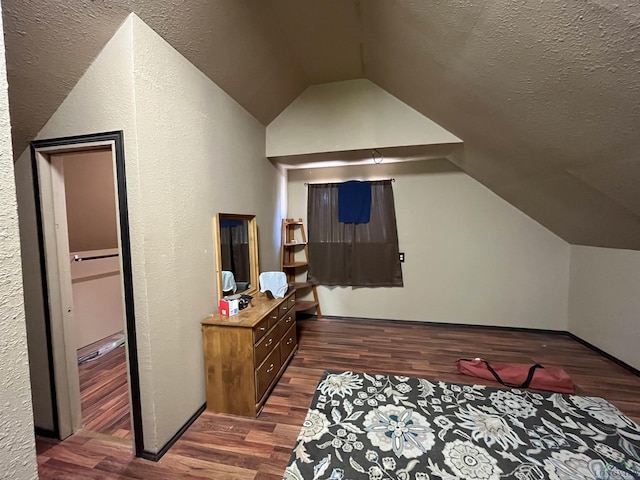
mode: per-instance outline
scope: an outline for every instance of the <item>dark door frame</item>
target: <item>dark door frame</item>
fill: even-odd
[[[38,150],[53,147],[80,147],[84,144],[100,142],[113,142],[115,159],[119,213],[120,238],[124,294],[127,344],[129,364],[129,386],[131,393],[131,410],[134,439],[134,454],[139,457],[143,455],[144,449],[140,386],[135,316],[130,234],[129,229],[123,130],[109,132],[32,141],[30,146],[36,211],[38,242],[39,246],[45,316],[45,324],[49,366],[49,378],[52,397],[55,434],[59,437],[57,396],[53,366],[53,349],[51,329],[51,315],[48,298],[48,290],[42,214],[39,179],[36,154]]]

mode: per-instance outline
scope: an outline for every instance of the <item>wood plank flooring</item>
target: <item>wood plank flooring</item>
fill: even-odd
[[[281,479],[317,383],[324,370],[345,370],[401,374],[464,383],[496,383],[457,375],[454,362],[457,358],[478,356],[500,362],[536,362],[550,366],[562,366],[569,372],[577,386],[577,394],[605,397],[636,421],[640,422],[640,378],[634,375],[568,337],[541,333],[526,333],[474,328],[357,320],[325,320],[299,321],[299,351],[273,392],[258,419],[248,419],[204,412],[158,463],[133,458],[130,444],[123,440],[88,434],[78,434],[62,442],[41,438],[37,439],[39,470],[41,479],[66,478],[107,479],[170,479],[272,480]]]
[[[129,409],[128,389],[125,353],[125,346],[120,346],[96,359],[79,365],[79,371],[83,425],[84,429],[92,432],[124,438],[132,439]]]

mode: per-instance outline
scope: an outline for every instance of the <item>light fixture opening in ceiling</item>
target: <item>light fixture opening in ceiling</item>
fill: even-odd
[[[376,149],[373,149],[372,152],[372,157],[374,164],[381,164],[384,159],[383,155]],[[377,158],[376,160],[376,156],[377,154]]]

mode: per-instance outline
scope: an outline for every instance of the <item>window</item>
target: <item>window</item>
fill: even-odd
[[[323,285],[403,287],[402,273],[399,257],[398,238],[391,180],[371,181],[371,214],[369,223],[343,223],[338,221],[338,184],[309,184],[308,189],[308,234],[309,264],[308,281]]]

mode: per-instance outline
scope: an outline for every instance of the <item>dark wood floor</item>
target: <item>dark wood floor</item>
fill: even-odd
[[[84,429],[92,432],[124,438],[132,439],[130,421],[127,376],[124,346],[121,346],[96,359],[79,365],[82,416]]]
[[[158,463],[133,458],[130,444],[122,440],[86,434],[78,434],[63,442],[37,438],[40,478],[133,479],[173,479],[272,480],[281,479],[319,378],[325,369],[394,373],[464,383],[496,383],[457,375],[453,361],[461,357],[481,357],[500,362],[533,362],[564,367],[574,379],[579,394],[605,397],[636,421],[640,421],[640,378],[632,374],[568,337],[550,334],[513,332],[475,328],[446,327],[404,323],[336,320],[306,320],[299,323],[299,351],[271,395],[259,419],[247,419],[205,412]]]

